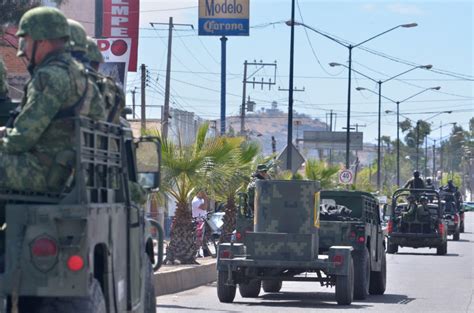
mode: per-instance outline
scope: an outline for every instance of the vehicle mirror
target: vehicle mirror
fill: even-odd
[[[137,179],[139,184],[144,188],[148,190],[158,189],[160,182],[160,164],[161,158],[159,141],[153,140],[149,138],[141,138],[137,145],[136,153],[137,163]]]

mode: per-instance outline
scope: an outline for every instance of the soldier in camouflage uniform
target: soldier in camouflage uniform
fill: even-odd
[[[123,113],[122,111],[125,106],[125,96],[122,89],[116,84],[112,78],[103,75],[98,71],[100,64],[104,62],[103,57],[95,41],[91,38],[87,36],[87,52],[85,56],[89,63],[89,69],[94,77],[96,82],[98,82],[100,88],[106,104],[105,105],[106,114],[110,115],[110,121],[114,123],[119,123],[127,128],[131,127],[129,121],[119,116]],[[130,181],[129,186],[132,201],[142,205],[147,201],[147,193],[138,183]],[[114,113],[111,112],[110,108],[113,107],[111,99],[119,99],[119,110]]]
[[[101,96],[95,85],[90,81],[83,66],[74,60],[65,50],[70,33],[66,18],[59,10],[48,7],[38,7],[28,11],[22,16],[17,34],[20,38],[18,56],[26,57],[29,62],[28,68],[31,78],[25,88],[25,92],[21,105],[21,112],[14,121],[13,128],[5,130],[5,134],[0,140],[0,187],[21,190],[61,192],[72,172],[74,161],[74,126],[72,118],[79,115],[86,116],[96,120],[104,118]]]
[[[255,195],[256,181],[259,180],[268,180],[271,178],[268,174],[268,169],[267,165],[263,164],[259,164],[257,167],[256,171],[252,176],[251,182],[248,184],[247,189],[247,215],[254,212],[254,201]]]

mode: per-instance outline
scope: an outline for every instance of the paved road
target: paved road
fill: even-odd
[[[436,249],[418,249],[402,248],[397,255],[388,255],[388,278],[386,294],[382,296],[371,296],[365,301],[354,301],[351,306],[337,306],[334,297],[334,289],[321,288],[317,283],[307,282],[284,282],[282,292],[275,294],[267,294],[263,293],[256,299],[241,298],[238,292],[233,304],[222,304],[217,299],[215,283],[172,295],[157,297],[158,312],[187,312],[191,311],[212,312],[310,312],[316,309],[320,312],[359,312],[363,311],[380,312],[474,312],[474,301],[473,297],[474,283],[474,213],[466,213],[466,233],[461,234],[461,240],[457,242],[449,240],[448,245],[448,254],[444,256],[436,256]]]

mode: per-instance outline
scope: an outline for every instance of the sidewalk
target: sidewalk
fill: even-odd
[[[199,265],[163,265],[154,275],[155,294],[157,296],[174,293],[197,287],[214,281],[217,279],[216,263],[216,258],[207,257],[205,258],[198,258]]]

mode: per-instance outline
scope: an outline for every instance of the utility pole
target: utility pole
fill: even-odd
[[[170,81],[171,67],[172,45],[172,37],[173,21],[173,17],[169,17],[169,22],[168,43],[167,62],[166,76],[165,85],[165,94],[164,105],[162,125],[162,136],[163,140],[167,140],[168,134],[169,107],[170,93]]]
[[[270,90],[272,85],[276,85],[276,70],[277,66],[276,62],[272,63],[263,63],[262,61],[258,62],[254,61],[255,62],[247,62],[247,59],[244,63],[243,86],[242,100],[241,109],[240,133],[242,136],[245,135],[245,127],[246,103],[246,97],[247,99],[246,90],[246,84],[252,84],[254,89],[256,85],[260,85],[262,90],[264,85],[268,85]],[[268,83],[262,76],[261,81],[256,81],[256,77],[254,75],[261,70],[268,66],[274,68],[273,79],[271,77],[268,79]],[[248,66],[256,66],[257,68],[251,75],[247,75],[248,70]],[[249,79],[253,78],[253,80]]]
[[[146,97],[145,93],[146,81],[146,68],[145,64],[142,64],[141,67],[141,128],[142,130],[146,129]]]
[[[247,64],[248,66],[247,59],[244,63],[244,67],[243,82],[243,91],[241,109],[241,122],[240,133],[243,137],[244,134],[245,128],[245,108],[246,96],[247,68]]]
[[[424,175],[425,179],[426,179],[428,171],[427,167],[428,165],[427,166],[428,154],[428,136],[426,136],[425,139],[425,153],[424,170]]]
[[[133,87],[135,88],[131,91],[132,95],[132,119],[135,119],[136,115],[136,106],[135,97],[136,91],[136,87]]]
[[[192,24],[177,24],[173,23],[173,17],[170,17],[168,23],[158,23],[150,22],[150,24],[154,29],[154,25],[168,25],[168,41],[167,64],[165,85],[165,91],[163,112],[162,123],[162,137],[165,141],[168,136],[169,119],[169,115],[170,107],[169,109],[170,91],[171,60],[172,54],[172,42],[173,28],[176,26],[186,26],[191,27],[193,30],[194,28]]]
[[[436,175],[435,177],[436,173],[436,166],[435,168],[436,161],[435,163],[436,155],[436,140],[434,140],[434,143],[432,147],[433,163],[433,174],[432,172],[433,181],[435,181]]]

